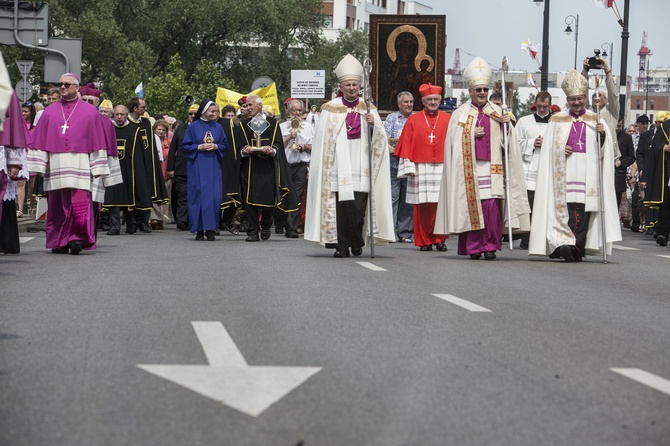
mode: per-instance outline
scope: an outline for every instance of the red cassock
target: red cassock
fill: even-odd
[[[407,159],[415,163],[431,163],[435,164],[444,162],[444,145],[449,122],[451,115],[441,111],[432,116],[423,110],[411,116],[405,125],[398,142],[395,153],[398,157]],[[435,191],[435,200],[414,203],[414,238],[416,246],[426,246],[444,242],[447,236],[432,234],[435,223],[437,204],[437,197],[439,190],[439,178],[424,178],[418,177],[419,188],[426,188],[429,196],[431,190]]]

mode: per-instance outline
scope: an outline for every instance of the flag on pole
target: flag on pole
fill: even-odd
[[[539,50],[539,46],[535,44],[531,44],[528,40],[524,40],[522,44],[521,49],[528,53],[531,57],[531,58],[536,59]]]
[[[534,80],[531,74],[529,73],[527,73],[528,83],[528,85],[538,90],[538,89]]]
[[[538,67],[541,67],[539,60],[538,61],[537,56],[539,49],[539,45],[535,44],[531,44],[526,38],[521,45],[521,49],[527,53],[534,60],[535,60],[538,65]]]
[[[618,8],[615,0],[593,0],[596,6],[604,10],[611,9],[614,13],[616,17],[619,24],[624,28],[624,23],[622,19]]]
[[[615,0],[593,0],[593,1],[596,5],[597,6],[605,10],[605,9],[612,8],[614,1]]]
[[[139,82],[141,83],[135,88],[134,93],[138,96],[136,97],[142,98],[144,97],[143,88],[143,82]]]

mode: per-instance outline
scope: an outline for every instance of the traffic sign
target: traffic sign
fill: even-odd
[[[18,67],[21,74],[25,77],[30,71],[34,63],[33,61],[29,60],[17,60],[16,63]]]
[[[27,102],[33,95],[34,92],[33,87],[26,79],[22,79],[16,85],[15,89],[17,96],[21,103]]]

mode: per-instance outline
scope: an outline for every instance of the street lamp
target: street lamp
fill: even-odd
[[[568,15],[565,19],[566,26],[565,32],[569,37],[573,31],[571,26],[574,24],[575,26],[575,50],[574,69],[578,68],[577,67],[578,40],[579,28],[579,16],[577,13],[576,17],[572,15]]]
[[[613,42],[611,43],[603,43],[601,46],[602,51],[603,49],[602,56],[603,57],[607,57],[608,55],[608,50],[609,52],[609,62],[610,70],[614,69],[613,68],[613,55],[614,51],[613,46]]]

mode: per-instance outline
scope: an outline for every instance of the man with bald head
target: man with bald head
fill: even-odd
[[[78,254],[84,249],[95,249],[95,236],[92,195],[92,177],[108,176],[110,172],[107,157],[108,142],[100,115],[94,106],[83,101],[78,97],[79,83],[77,76],[71,73],[66,73],[60,77],[59,88],[61,96],[60,101],[46,108],[34,132],[32,147],[29,151],[29,165],[31,171],[44,176],[44,189],[47,195],[46,245],[54,253],[65,253]]]

